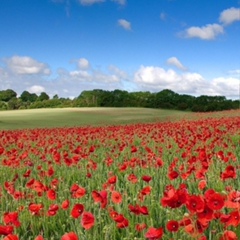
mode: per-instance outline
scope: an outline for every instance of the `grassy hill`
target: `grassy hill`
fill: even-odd
[[[145,122],[151,122],[162,121],[170,119],[177,119],[186,117],[191,115],[192,113],[170,110],[151,109],[145,108],[64,108],[62,109],[43,109],[21,110],[4,111],[0,112],[0,129],[3,130],[15,129],[34,128],[68,127],[76,126],[93,125],[102,125],[123,124]]]

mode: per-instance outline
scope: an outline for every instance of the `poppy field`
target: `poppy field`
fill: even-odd
[[[192,239],[233,240],[240,239],[240,114],[233,116],[227,112],[220,117],[206,117],[202,113],[198,118],[166,122],[104,126],[32,129],[0,131],[0,238],[6,240],[57,240],[87,240],[91,239],[108,240],[123,240]]]

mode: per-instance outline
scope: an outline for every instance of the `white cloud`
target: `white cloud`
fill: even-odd
[[[214,90],[217,95],[230,96],[237,96],[239,93],[239,79],[231,77],[221,77],[213,79],[210,85],[211,86],[210,89],[214,89]]]
[[[91,66],[90,65],[88,60],[84,58],[80,58],[77,63],[77,64],[79,68],[85,70],[83,69],[87,69]]]
[[[79,0],[80,4],[85,5],[91,5],[97,3],[105,2],[105,0]]]
[[[240,21],[240,8],[236,8],[232,7],[232,8],[227,9],[221,12],[219,19],[220,22],[226,25],[230,24],[236,21]]]
[[[68,82],[69,81],[83,82],[96,83],[113,83],[120,82],[120,77],[115,74],[111,74],[105,73],[99,70],[94,70],[90,72],[85,71],[81,70],[75,70],[77,71],[73,71],[69,72]]]
[[[177,74],[174,70],[170,69],[166,70],[162,68],[158,67],[150,66],[141,66],[136,72],[134,76],[134,82],[138,85],[140,89],[146,91],[146,90],[155,92],[160,91],[164,89],[170,89],[180,94],[188,94],[197,96],[202,95],[219,95],[228,97],[233,98],[238,98],[239,82],[238,78],[229,77],[225,78],[221,77],[210,80],[212,81],[207,81],[201,74],[192,72],[186,72],[182,74]]]
[[[170,85],[181,80],[180,78],[175,71],[171,69],[167,70],[164,69],[159,67],[149,66],[141,66],[137,71],[134,76],[134,79],[137,84],[142,84],[146,86],[156,87],[161,88],[165,86],[166,85]]]
[[[121,5],[125,5],[126,4],[126,0],[112,0],[112,1],[117,3]]]
[[[199,38],[203,40],[212,40],[216,38],[219,34],[223,34],[224,33],[224,29],[221,25],[217,24],[207,24],[206,26],[200,27],[196,27],[194,26],[189,28],[185,30],[185,37],[190,38]]]
[[[121,89],[129,91],[146,91],[157,92],[166,89],[170,89],[180,94],[188,94],[197,96],[202,95],[222,95],[231,98],[238,99],[239,80],[240,69],[230,70],[226,76],[217,76],[213,79],[206,79],[200,74],[196,72],[192,72],[188,71],[180,72],[171,68],[167,69],[157,66],[141,66],[134,72],[132,76],[116,66],[111,65],[105,70],[98,68],[91,67],[87,68],[90,64],[88,60],[84,58],[80,58],[79,60],[71,63],[77,64],[74,71],[70,71],[65,69],[58,69],[55,78],[49,76],[47,81],[44,75],[38,74],[25,75],[20,71],[13,72],[8,65],[9,61],[5,61],[5,65],[0,63],[0,84],[2,89],[12,89],[20,95],[25,90],[39,94],[44,91],[50,96],[57,94],[62,97],[78,96],[83,90],[99,89],[108,90]],[[176,59],[180,62],[175,56],[166,60],[176,67]]]
[[[229,73],[230,76],[238,78],[240,77],[240,69],[236,69],[234,70],[230,70]]]
[[[140,85],[143,89],[151,91],[159,91],[165,89],[170,89],[178,93],[200,94],[202,88],[207,84],[201,75],[197,73],[191,73],[177,74],[174,70],[170,69],[166,70],[162,68],[158,67],[150,66],[141,66],[135,74],[134,76],[134,80],[136,84]]]
[[[48,75],[52,72],[51,71],[46,64],[39,62],[30,57],[24,56],[23,57],[19,56],[14,56],[6,60],[6,61],[8,67],[13,73],[18,74],[26,75],[33,74],[39,74]]]
[[[184,70],[188,69],[175,57],[172,57],[168,59],[167,62],[169,65],[172,65],[178,68],[178,69],[186,71]]]
[[[92,81],[92,77],[91,76],[87,71],[81,70],[75,70],[77,71],[73,71],[69,72],[69,77],[75,79],[79,81]]]
[[[33,93],[40,94],[41,92],[45,92],[45,88],[42,86],[38,85],[34,85],[32,86],[27,88],[27,91],[31,92],[29,93]]]
[[[126,30],[131,30],[131,23],[128,21],[124,19],[119,19],[118,22],[118,24]]]
[[[121,79],[127,79],[128,77],[127,73],[117,67],[113,65],[110,65],[108,68],[110,73],[115,75]]]

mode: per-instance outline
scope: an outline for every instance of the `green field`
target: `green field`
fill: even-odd
[[[170,110],[151,109],[145,108],[66,108],[62,109],[42,109],[22,110],[18,110],[4,111],[0,112],[0,130],[18,129],[33,128],[70,127],[74,126],[95,125],[104,125],[136,123],[163,121],[171,119],[176,119],[188,117],[192,113]]]

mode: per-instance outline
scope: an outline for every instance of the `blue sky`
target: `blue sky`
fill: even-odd
[[[240,75],[240,0],[234,0],[71,0],[0,0],[0,90],[10,88],[21,94],[24,89],[38,94],[43,91],[47,92],[50,96],[57,94],[62,97],[77,97],[83,90],[100,89],[110,90],[119,89],[130,91],[146,91],[157,92],[167,88],[181,94],[200,95],[222,95],[234,99],[238,98]]]

